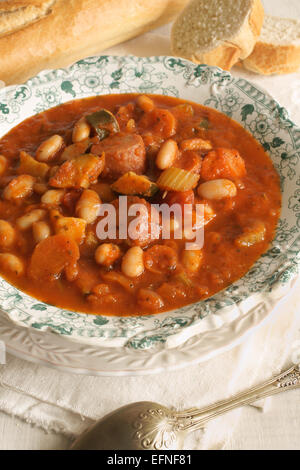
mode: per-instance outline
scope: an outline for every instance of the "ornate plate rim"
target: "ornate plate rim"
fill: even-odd
[[[223,86],[221,82],[223,81],[229,80],[230,83],[234,84],[239,80],[243,81],[246,86],[248,85],[254,88],[259,92],[270,100],[274,107],[271,112],[277,113],[276,118],[283,122],[284,121],[289,123],[290,127],[296,130],[296,132],[300,132],[296,125],[288,119],[288,114],[272,96],[266,91],[256,85],[252,85],[248,80],[243,79],[233,78],[231,74],[215,67],[211,67],[203,65],[197,66],[191,62],[182,59],[166,56],[141,57],[129,56],[95,56],[76,63],[66,69],[50,70],[43,71],[35,77],[24,84],[26,86],[37,86],[39,79],[42,83],[46,77],[58,78],[61,73],[63,76],[67,76],[78,66],[83,64],[85,60],[89,61],[92,63],[98,60],[116,61],[123,64],[127,61],[131,63],[135,62],[140,63],[152,64],[157,63],[165,63],[168,61],[172,61],[179,66],[185,69],[194,71],[196,76],[196,69],[201,73],[210,73],[213,75],[218,75],[220,79],[218,84],[214,83],[211,87],[215,86],[217,88]],[[176,349],[181,348],[188,342],[187,337],[190,339],[199,336],[190,326],[193,322],[180,326],[180,328],[185,334],[181,335],[182,337],[175,349],[172,345],[172,340],[174,339],[176,344],[176,334],[169,342],[168,337],[173,335],[174,331],[169,334],[166,334],[163,342],[166,347],[150,348],[149,355],[153,357],[154,351],[162,351],[166,354],[172,354]],[[63,337],[66,344],[72,344],[72,349],[76,343],[78,348],[83,344],[89,344],[89,347],[93,347],[88,338],[78,338],[71,336]],[[249,326],[247,332],[258,326],[264,319],[270,315],[270,311],[269,310],[263,314],[258,322],[253,320],[253,324]],[[11,309],[9,313],[13,325],[18,329],[24,324],[14,317],[14,309]],[[53,335],[53,332],[57,331],[50,326],[47,330],[52,330],[51,332],[44,329],[45,334],[51,333],[49,338],[51,343],[55,342],[53,338],[57,338],[57,335]],[[4,335],[2,330],[3,324],[6,324],[7,319],[6,315],[1,315],[0,320],[0,338]],[[28,336],[30,336],[31,332],[34,328],[38,328],[42,334],[44,326],[41,330],[33,324],[29,324],[21,330],[28,330]],[[6,93],[19,90],[21,86],[11,86],[4,89]],[[161,314],[154,317],[166,318],[175,312],[169,312],[166,314]],[[144,354],[143,345],[142,347],[133,345],[135,352],[138,350]],[[239,337],[235,339],[231,339],[226,347],[226,349],[241,337],[239,334]],[[131,371],[126,370],[126,374],[130,373],[135,374],[140,373],[135,370],[133,364],[131,370]],[[203,355],[198,357],[194,360],[198,361],[205,360],[202,358],[208,355]],[[180,311],[186,313],[193,306],[190,306]],[[107,345],[98,343],[98,348],[105,348]],[[109,373],[109,375],[114,374],[120,374],[112,369]],[[298,251],[293,251],[294,259],[298,255]],[[292,281],[296,274],[295,271],[289,280]],[[167,364],[168,360],[163,368],[171,368],[171,366]],[[284,268],[280,274],[284,276],[286,271]],[[298,265],[298,260],[293,259],[294,264]],[[174,325],[174,323],[170,325],[171,330],[174,330]],[[3,91],[4,90],[0,90],[0,98]],[[107,372],[98,372],[97,373],[103,374]],[[164,325],[162,320],[163,329],[167,324]],[[243,320],[242,315],[239,321]],[[210,354],[215,354],[212,350]],[[143,369],[143,373],[146,373],[145,369]],[[218,90],[213,90],[217,93],[218,93]],[[272,302],[269,298],[270,304],[272,304]],[[86,70],[90,70],[88,66]],[[86,314],[78,314],[82,316]],[[171,343],[168,347],[167,343]],[[179,363],[176,367],[180,367]],[[152,319],[152,316],[147,317]],[[152,369],[149,366],[149,371]],[[143,367],[147,366],[145,363]],[[186,332],[190,329],[189,333]],[[114,345],[115,353],[116,351],[115,347]],[[38,360],[36,356],[35,360]],[[274,118],[275,120],[275,113]]]
[[[123,349],[112,354],[112,348],[100,348],[83,344],[61,337],[55,337],[52,331],[45,332],[37,331],[29,327],[25,328],[14,324],[6,317],[0,317],[0,338],[8,345],[5,351],[20,359],[24,359],[36,364],[43,365],[69,373],[75,373],[81,375],[104,376],[140,376],[158,374],[166,370],[172,371],[204,362],[239,345],[259,328],[272,321],[273,317],[277,315],[281,304],[289,299],[297,288],[297,282],[294,278],[288,292],[278,300],[277,305],[273,304],[271,310],[265,309],[263,305],[259,305],[248,313],[247,317],[241,323],[239,319],[228,326],[230,335],[234,330],[235,336],[229,341],[220,336],[218,347],[208,348],[201,338],[202,334],[195,335],[175,349],[155,351],[153,359],[153,364],[149,364],[149,355],[137,358],[132,356],[123,358]],[[206,343],[214,339],[215,333],[208,332]],[[116,364],[112,363],[116,358]]]

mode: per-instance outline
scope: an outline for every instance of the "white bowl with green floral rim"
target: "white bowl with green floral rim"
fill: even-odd
[[[170,57],[98,56],[81,60],[68,68],[42,72],[22,85],[0,89],[0,138],[16,125],[31,115],[70,100],[102,94],[131,92],[164,94],[182,98],[215,108],[239,122],[268,150],[281,179],[283,195],[283,207],[276,237],[270,248],[244,277],[220,293],[206,300],[166,313],[148,316],[118,317],[88,315],[60,309],[38,301],[18,290],[4,280],[0,278],[0,337],[6,344],[8,350],[17,356],[80,373],[110,375],[128,375],[152,373],[202,361],[237,344],[251,331],[272,315],[273,308],[290,289],[298,273],[300,237],[300,130],[290,120],[287,112],[267,93],[244,79],[235,78],[218,68],[195,64],[179,58]]]

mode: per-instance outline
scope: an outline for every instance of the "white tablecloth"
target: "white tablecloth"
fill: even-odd
[[[94,419],[102,416],[116,407],[129,402],[147,399],[178,407],[200,405],[219,399],[257,381],[268,377],[279,368],[291,362],[292,354],[300,356],[300,293],[300,283],[279,308],[271,324],[265,325],[238,347],[202,365],[188,367],[182,370],[149,377],[101,378],[79,377],[53,371],[9,357],[7,366],[0,366],[0,449],[53,449],[66,448],[70,442],[70,435],[78,433]],[[211,424],[203,435],[199,432],[189,439],[186,448],[245,449],[300,449],[300,390],[270,399],[261,413],[260,408],[248,407],[240,411],[233,412]],[[271,92],[290,112],[292,118],[300,124],[300,74],[278,77],[261,77],[236,69],[233,74],[245,76]],[[107,51],[114,54],[159,55],[170,54],[168,34],[169,28],[165,27]],[[300,0],[264,0],[268,13],[300,17]],[[33,422],[35,426],[30,426],[27,422]]]

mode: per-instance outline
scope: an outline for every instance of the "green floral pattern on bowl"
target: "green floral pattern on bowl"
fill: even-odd
[[[19,291],[4,280],[0,278],[0,307],[16,324],[40,330],[50,330],[64,336],[85,341],[91,340],[100,345],[115,344],[139,350],[155,347],[164,348],[168,338],[181,332],[193,331],[210,314],[218,315],[225,311],[238,309],[253,296],[263,293],[270,294],[291,281],[297,274],[299,265],[300,189],[300,130],[290,121],[287,111],[265,92],[244,79],[233,78],[230,73],[215,67],[194,64],[182,59],[171,57],[154,57],[140,58],[132,56],[121,57],[99,56],[79,61],[67,69],[44,71],[23,85],[8,87],[0,90],[0,137],[27,117],[69,100],[101,94],[134,92],[141,93],[156,93],[179,97],[215,108],[236,120],[252,133],[270,154],[276,168],[280,175],[283,194],[283,205],[281,217],[275,240],[270,248],[243,278],[212,298],[174,311],[152,316],[124,317],[96,316],[63,310],[40,302]]]

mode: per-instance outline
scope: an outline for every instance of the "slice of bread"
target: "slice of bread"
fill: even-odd
[[[264,12],[261,0],[192,0],[175,21],[171,33],[171,46],[173,54],[196,62],[220,67],[228,70],[241,59],[248,57],[251,53],[260,34],[263,22]]]
[[[300,20],[284,18],[279,18],[271,16],[266,16],[260,37],[251,55],[243,61],[244,68],[257,73],[266,75],[290,73],[299,71],[300,65]]]

